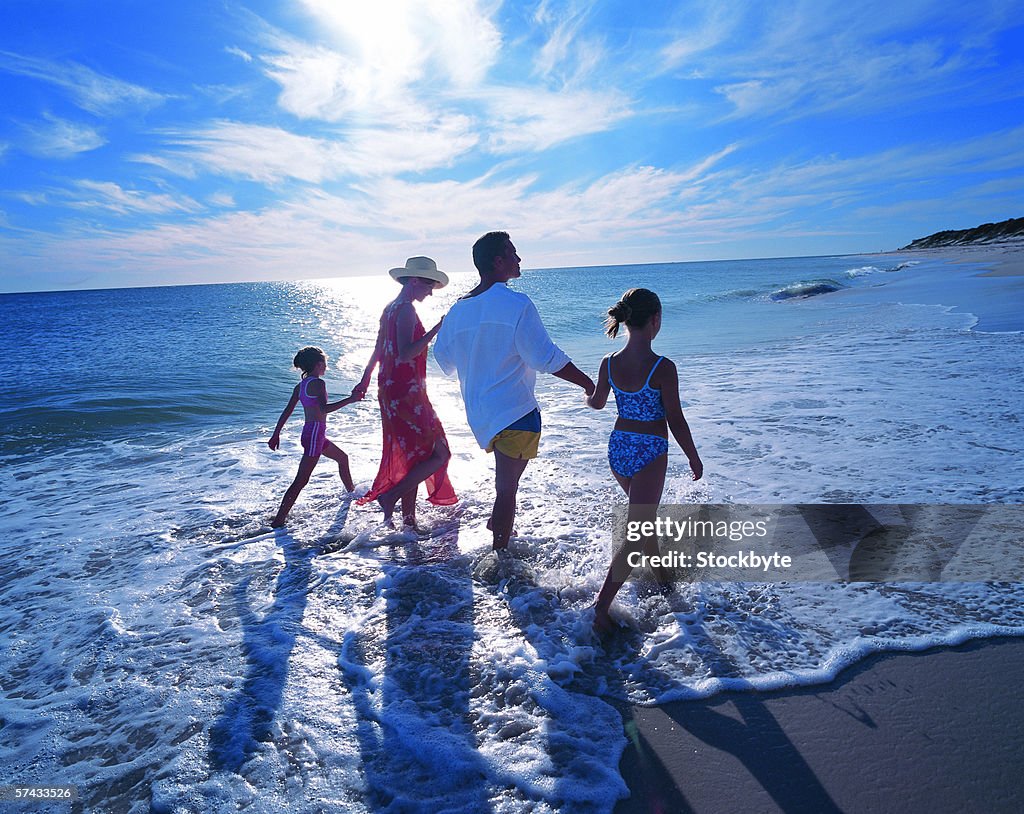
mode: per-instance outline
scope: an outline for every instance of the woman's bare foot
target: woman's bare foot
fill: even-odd
[[[596,633],[603,636],[615,630],[617,626],[610,616],[607,610],[599,608],[595,604],[594,609],[595,614],[593,624],[593,628]]]
[[[376,498],[384,513],[384,523],[391,523],[395,506],[398,502],[398,498],[390,495],[390,492],[386,492]]]

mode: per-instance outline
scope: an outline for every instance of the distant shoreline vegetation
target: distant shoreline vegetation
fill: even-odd
[[[900,250],[921,249],[959,245],[983,244],[997,242],[1024,237],[1024,218],[1015,218],[996,223],[987,223],[970,229],[941,231],[923,238],[916,239],[906,246]]]

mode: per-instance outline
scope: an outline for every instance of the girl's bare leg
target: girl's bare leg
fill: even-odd
[[[319,457],[302,456],[296,476],[284,495],[277,514],[270,524],[274,528],[279,528],[285,525],[287,516],[301,491],[308,482],[310,476],[318,461]]]
[[[614,473],[617,480],[627,492],[629,498],[628,523],[654,521],[663,491],[667,464],[667,453],[657,458],[628,480]],[[639,550],[651,555],[659,554],[658,543],[656,536],[645,536],[637,543],[626,542],[614,555],[596,602],[594,626],[599,630],[609,629],[612,625],[608,611],[614,598],[632,571],[627,559],[632,552]]]
[[[349,465],[349,457],[342,449],[330,441],[326,441],[323,450],[324,455],[338,463],[339,475],[347,491],[351,493],[354,489],[354,482],[351,475]]]

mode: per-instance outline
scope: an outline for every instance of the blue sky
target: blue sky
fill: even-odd
[[[484,230],[510,230],[527,268],[688,260],[851,253],[892,249],[931,232],[1024,216],[1024,3],[979,0],[969,3],[858,0],[801,2],[433,2],[310,0],[244,2],[101,0],[6,0],[0,12],[0,291],[323,277],[380,272],[414,254],[430,254],[442,268],[471,271],[469,246]]]

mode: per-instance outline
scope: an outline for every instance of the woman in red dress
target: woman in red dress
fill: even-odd
[[[390,270],[391,276],[403,285],[401,292],[384,310],[374,351],[354,394],[360,395],[366,392],[373,369],[379,362],[378,394],[383,430],[383,449],[380,467],[370,491],[356,503],[363,504],[376,499],[383,508],[386,522],[390,522],[396,505],[401,499],[404,524],[415,525],[415,504],[418,485],[425,481],[428,501],[436,505],[452,505],[458,500],[446,473],[450,453],[445,432],[426,394],[426,358],[428,345],[441,327],[441,320],[429,332],[424,330],[413,305],[447,284],[448,278],[429,257],[414,257],[407,260],[405,267]]]

